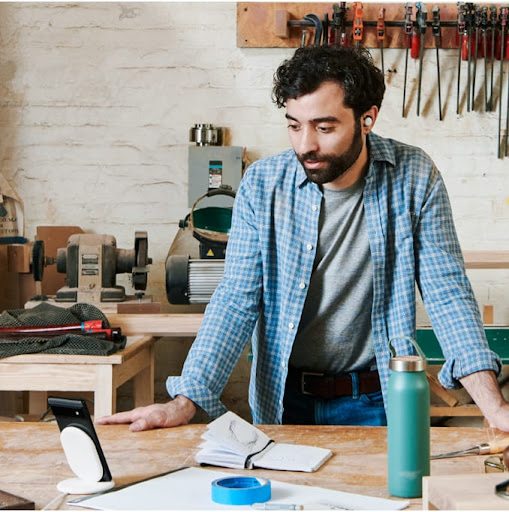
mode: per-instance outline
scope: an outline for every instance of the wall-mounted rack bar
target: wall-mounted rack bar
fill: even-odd
[[[314,14],[322,21],[326,16],[330,23],[334,16],[334,3],[301,3],[239,2],[237,6],[237,47],[257,47],[261,48],[278,47],[297,47],[302,45],[302,31],[307,30],[312,40],[314,29],[314,22],[304,19],[308,14]],[[381,8],[385,9],[384,17],[385,31],[384,48],[405,48],[405,18],[406,10],[405,3],[362,3],[364,32],[361,45],[370,48],[377,48],[380,44],[377,35],[377,27]],[[424,48],[435,48],[435,40],[432,29],[433,23],[433,8],[438,6],[440,10],[441,48],[458,48],[458,5],[454,3],[445,3],[433,4],[423,4],[428,10]],[[352,44],[352,29],[354,13],[354,4],[350,2],[346,4],[345,25],[350,44]],[[489,8],[495,5],[499,14],[500,4],[475,4],[476,6]],[[412,20],[416,26],[416,4],[411,4],[413,9]],[[488,31],[490,26],[488,13]],[[474,27],[473,18],[470,26]]]

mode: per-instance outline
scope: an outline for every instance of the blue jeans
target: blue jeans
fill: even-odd
[[[323,399],[304,394],[293,386],[287,386],[285,391],[284,402],[283,424],[320,425],[351,425],[374,426],[387,426],[382,390],[367,394],[359,394],[356,388],[356,381],[354,377],[353,382],[354,389],[352,395],[331,399]]]

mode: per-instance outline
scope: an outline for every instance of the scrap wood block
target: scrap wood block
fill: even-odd
[[[34,502],[18,496],[0,490],[0,510],[35,510],[35,506]]]
[[[509,506],[509,500],[495,495],[495,485],[507,479],[507,473],[489,474],[480,474],[435,475],[423,478],[423,510],[507,510]]]

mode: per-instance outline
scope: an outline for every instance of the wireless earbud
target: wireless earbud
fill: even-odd
[[[364,119],[364,126],[368,127],[372,125],[373,122],[372,117],[368,116],[367,115]]]

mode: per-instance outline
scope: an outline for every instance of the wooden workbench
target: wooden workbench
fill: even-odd
[[[94,414],[98,417],[116,413],[116,390],[124,383],[132,379],[134,384],[133,389],[135,406],[149,405],[154,399],[154,337],[146,335],[128,336],[126,348],[108,356],[36,353],[19,355],[0,359],[0,390],[11,391],[29,391],[29,414],[41,415],[47,408],[47,391],[90,391],[94,393]]]
[[[262,426],[261,429],[276,441],[327,447],[335,454],[321,469],[314,473],[256,470],[224,470],[237,474],[243,473],[298,484],[319,486],[342,491],[388,498],[387,481],[386,429],[381,427],[310,426]],[[37,508],[42,508],[59,494],[55,485],[61,480],[73,476],[67,464],[60,443],[57,425],[53,423],[0,423],[0,489],[34,501]],[[195,466],[194,457],[205,425],[195,425],[133,433],[125,425],[95,426],[116,485],[128,484],[164,472],[184,466]],[[458,428],[432,427],[431,453],[437,453],[465,448],[491,439],[492,433],[488,430],[476,428]],[[461,458],[436,460],[431,462],[432,476],[464,473],[472,475],[483,473],[483,456],[470,456]],[[413,499],[411,509],[421,509],[422,499]],[[169,501],[163,508],[172,509]]]

